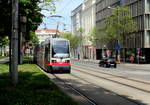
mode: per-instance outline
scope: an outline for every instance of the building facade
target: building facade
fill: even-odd
[[[71,12],[71,31],[73,35],[80,35],[78,32],[78,31],[82,26],[82,4],[79,5],[79,6],[72,11]],[[72,57],[80,59],[80,58],[82,54],[81,55],[81,51],[80,48],[81,50],[80,46],[81,48],[81,43],[78,43],[78,48],[76,49],[71,49]]]
[[[108,16],[110,16],[112,11],[107,7],[110,6],[114,8],[117,6],[128,6],[130,10],[131,14],[133,18],[136,22],[137,24],[137,28],[138,28],[136,32],[132,33],[135,36],[131,38],[128,38],[130,37],[125,38],[125,44],[123,48],[122,49],[124,48],[125,52],[124,56],[123,55],[121,56],[125,58],[126,61],[128,61],[130,56],[133,55],[134,55],[135,59],[136,60],[134,61],[139,63],[139,59],[145,59],[148,64],[150,61],[150,54],[148,53],[150,50],[150,0],[97,0],[96,3],[96,26],[99,27],[103,27],[104,25],[104,19]],[[104,47],[103,43],[97,42],[97,57],[98,59],[102,57],[102,50],[104,49],[103,45]],[[114,49],[114,46],[109,46],[108,44],[107,48],[110,49]],[[102,31],[100,31],[99,34],[100,35],[104,32]],[[101,54],[101,55],[99,54],[100,52]]]
[[[84,45],[83,49],[84,53],[84,58],[91,59],[96,59],[96,48],[94,44],[90,41],[89,40],[88,38],[91,36],[91,33],[93,29],[96,25],[96,19],[95,17],[96,13],[95,9],[96,11],[96,7],[95,3],[96,5],[96,0],[84,0],[82,8],[82,23],[83,33],[82,33],[84,37],[83,38],[83,47]]]
[[[43,29],[38,29],[35,31],[35,35],[36,34],[38,38],[40,43],[46,40],[47,39],[51,38],[56,37],[56,33],[58,36],[60,33],[58,30],[54,29],[49,29],[45,28]]]
[[[96,4],[96,0],[84,0],[84,2],[75,9],[73,10],[71,14],[72,14],[71,17],[72,29],[72,33],[76,35],[79,35],[80,36],[82,41],[81,42],[78,49],[83,49],[79,51],[82,51],[82,53],[77,50],[77,53],[80,53],[81,57],[85,59],[96,59],[96,51],[95,46],[91,43],[93,42],[89,41],[88,37],[90,36],[90,33],[96,24],[95,19],[96,12],[95,11],[96,7],[95,2]],[[82,32],[79,32],[79,30],[81,31],[82,29]]]
[[[71,31],[72,29],[72,34],[78,34],[77,31],[80,30],[78,29],[82,27],[82,4],[81,4],[71,12],[71,29],[72,27]]]

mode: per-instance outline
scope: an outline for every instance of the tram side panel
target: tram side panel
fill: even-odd
[[[71,69],[70,58],[70,48],[69,41],[67,40],[57,39],[53,40],[55,41],[51,40],[40,45],[37,51],[37,64],[46,71],[51,72],[60,71],[70,73]]]

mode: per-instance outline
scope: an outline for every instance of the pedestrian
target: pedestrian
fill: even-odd
[[[133,63],[134,61],[134,56],[131,56],[130,58],[130,62]]]
[[[78,54],[78,61],[80,58],[80,54]]]

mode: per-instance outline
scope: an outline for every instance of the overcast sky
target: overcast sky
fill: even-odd
[[[45,14],[44,15],[48,16],[47,17],[43,18],[43,23],[46,23],[46,27],[50,29],[56,29],[57,25],[57,22],[59,22],[59,30],[62,31],[63,31],[63,23],[67,24],[66,27],[66,29],[70,31],[71,27],[71,16],[70,18],[71,14],[72,9],[73,10],[83,2],[85,0],[60,0],[60,1],[56,3],[56,15],[59,15],[65,17],[63,18],[53,18],[55,17],[51,18],[52,17],[48,18],[49,15],[50,16],[49,12],[45,11],[43,11],[41,12]],[[38,28],[44,28],[45,26],[43,24]]]

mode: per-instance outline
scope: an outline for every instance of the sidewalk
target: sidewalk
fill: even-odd
[[[99,60],[95,60],[87,59],[82,59],[78,60],[77,58],[72,58],[72,60],[73,60],[81,62],[89,62],[97,64],[99,63]]]
[[[3,64],[9,61],[9,58],[7,56],[6,58],[0,59],[0,64]]]
[[[122,63],[118,65],[128,66],[137,67],[145,67],[150,68],[150,64],[141,64],[129,63]]]
[[[130,66],[135,67],[143,67],[150,68],[150,64],[140,64],[130,63],[126,63],[122,62],[119,64],[116,65],[127,66],[132,67]],[[82,59],[79,60],[75,58],[72,58],[73,60],[83,62],[89,62],[97,64],[99,63],[99,60],[94,60],[88,59],[84,59],[80,60]]]

